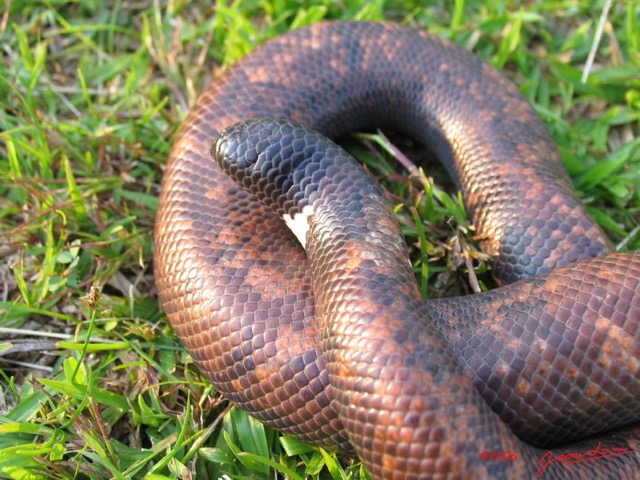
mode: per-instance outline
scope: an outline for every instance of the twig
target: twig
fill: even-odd
[[[599,20],[592,45],[586,62],[583,71],[581,82],[585,84],[589,75],[599,46],[606,21],[608,17],[608,13],[611,5],[611,0],[606,0]]]

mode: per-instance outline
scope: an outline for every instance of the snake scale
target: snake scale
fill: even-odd
[[[216,80],[193,106],[172,150],[163,181],[155,233],[154,267],[161,304],[179,337],[207,377],[226,398],[274,428],[316,445],[355,450],[374,478],[566,478],[637,478],[640,462],[640,253],[613,253],[609,241],[580,204],[547,130],[517,88],[472,54],[437,37],[390,23],[334,22],[299,29],[265,43]],[[430,147],[442,161],[462,191],[469,214],[502,288],[454,299],[421,300],[399,230],[378,187],[330,138],[373,126],[400,131]],[[511,461],[490,461],[482,452],[512,452]],[[309,229],[297,240],[282,220]],[[225,129],[238,122],[258,118],[287,119],[296,124],[261,120]],[[214,154],[236,180],[230,179],[209,155],[215,139]]]

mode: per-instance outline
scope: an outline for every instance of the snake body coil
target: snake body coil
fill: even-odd
[[[570,466],[548,461],[543,478],[635,478],[640,464],[640,254],[612,254],[607,239],[581,207],[545,128],[514,86],[471,54],[437,38],[387,23],[323,23],[276,38],[243,60],[199,98],[175,144],[163,182],[155,236],[155,269],[161,302],[176,332],[217,389],[238,405],[275,428],[315,444],[355,449],[375,478],[491,477],[520,478],[541,468],[545,452],[520,441],[515,435],[534,445],[566,443],[613,428],[617,433],[555,449],[554,456],[592,449],[599,443],[618,454]],[[269,192],[248,193],[237,185],[253,189],[253,182],[236,169],[238,184],[227,178],[209,156],[210,145],[223,129],[241,120],[264,117],[291,119],[332,137],[372,125],[400,130],[429,145],[444,162],[461,189],[474,224],[500,280],[512,284],[486,294],[422,303],[398,231],[373,183],[334,144],[307,130],[279,123],[269,129],[244,125],[240,136],[226,132],[216,144],[220,158],[276,158]],[[305,213],[311,240],[307,245],[313,277],[303,251],[278,216],[293,219]],[[517,462],[490,462],[480,457],[483,451],[518,452]],[[274,197],[286,192],[277,214],[256,197]],[[309,170],[296,170],[297,162],[310,156]],[[338,199],[338,208],[325,205],[326,198]],[[270,133],[284,129],[288,140]]]

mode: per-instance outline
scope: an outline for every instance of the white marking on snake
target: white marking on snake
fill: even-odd
[[[313,208],[309,205],[305,205],[301,212],[297,212],[292,216],[288,214],[283,214],[283,219],[288,227],[297,238],[301,244],[303,248],[306,248],[306,237],[309,229],[308,220],[313,213]]]

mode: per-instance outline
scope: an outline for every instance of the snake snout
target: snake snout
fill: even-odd
[[[212,155],[223,171],[241,187],[253,194],[285,220],[306,217],[310,215],[312,203],[318,198],[320,189],[331,188],[334,175],[339,175],[343,164],[348,164],[353,168],[362,169],[346,151],[318,132],[289,121],[265,118],[242,121],[223,130],[214,141],[211,151]],[[366,175],[363,170],[360,175]],[[291,229],[300,237],[290,225]]]

